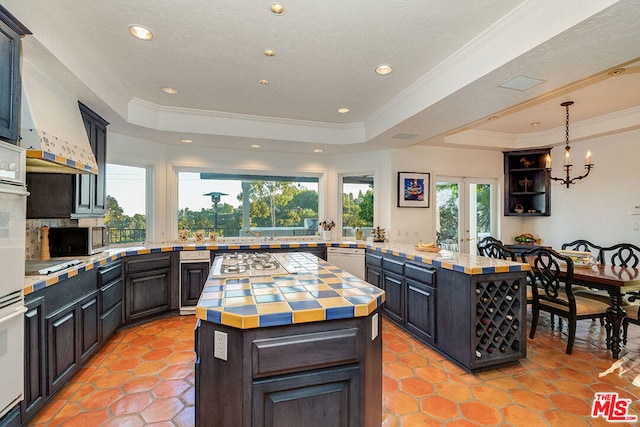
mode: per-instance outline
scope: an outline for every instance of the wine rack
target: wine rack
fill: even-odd
[[[487,361],[494,360],[498,358],[510,358],[521,354],[524,341],[522,318],[521,284],[520,280],[497,280],[493,281],[476,281],[475,296],[475,351],[476,363],[480,365]]]

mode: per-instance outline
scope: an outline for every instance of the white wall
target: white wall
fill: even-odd
[[[373,173],[375,177],[375,225],[386,228],[390,239],[401,242],[435,239],[435,182],[438,176],[453,176],[497,179],[499,190],[499,237],[506,242],[513,242],[516,235],[529,232],[543,239],[543,243],[558,247],[565,242],[583,237],[603,246],[623,241],[640,244],[640,231],[633,231],[634,223],[640,223],[640,215],[629,215],[629,205],[640,205],[640,179],[637,162],[640,157],[640,130],[571,143],[574,162],[580,165],[587,149],[591,149],[595,166],[589,177],[567,189],[556,183],[552,183],[551,216],[520,218],[503,216],[503,154],[499,151],[477,150],[457,148],[416,146],[408,149],[388,150],[335,156],[290,154],[209,149],[195,146],[171,146],[109,133],[108,162],[139,166],[150,166],[155,172],[155,183],[151,183],[155,197],[148,212],[156,212],[151,235],[154,241],[168,241],[177,238],[177,184],[176,171],[196,167],[203,167],[220,172],[269,172],[277,174],[299,173],[320,176],[320,219],[339,221],[340,176],[349,173]],[[427,172],[431,173],[431,195],[430,208],[397,208],[397,171]],[[562,146],[552,149],[553,165],[562,165]]]
[[[586,239],[596,244],[606,246],[623,242],[640,245],[640,231],[634,231],[634,223],[640,225],[640,215],[630,215],[629,211],[630,205],[640,205],[640,129],[569,144],[571,148],[572,163],[579,165],[572,172],[573,177],[585,172],[582,166],[587,149],[591,150],[594,167],[588,177],[567,188],[556,182],[552,182],[551,195],[551,216],[527,219],[527,231],[543,238],[543,243],[559,248],[563,242],[569,242],[576,239]],[[562,175],[562,146],[552,149],[552,155],[554,167],[553,176]]]

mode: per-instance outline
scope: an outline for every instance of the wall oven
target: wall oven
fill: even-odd
[[[3,384],[0,388],[0,417],[5,415],[22,400],[24,376],[24,322],[23,315],[26,310],[23,298],[25,255],[26,200],[28,193],[25,186],[25,150],[21,148],[0,141],[0,312],[0,376]]]

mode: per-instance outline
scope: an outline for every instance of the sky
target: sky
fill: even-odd
[[[193,211],[199,211],[204,208],[208,209],[213,206],[210,196],[203,195],[215,191],[229,194],[221,197],[221,202],[237,207],[241,205],[236,196],[242,192],[241,181],[233,180],[224,181],[220,180],[201,180],[198,173],[179,172],[178,196],[179,209],[186,207]],[[145,168],[111,164],[107,164],[107,194],[116,198],[125,215],[132,216],[137,213],[145,214]],[[366,192],[368,185],[345,184],[344,192],[353,193],[354,197],[358,196],[359,191]],[[302,185],[317,190],[317,185],[304,183]]]

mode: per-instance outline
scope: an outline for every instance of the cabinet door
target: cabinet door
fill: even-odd
[[[382,274],[380,269],[366,265],[365,280],[369,283],[380,288],[382,288],[382,284],[381,280]]]
[[[415,335],[422,340],[431,343],[435,342],[435,301],[436,291],[433,287],[411,280],[407,280],[406,317],[406,328]]]
[[[271,426],[287,426],[322,427],[331,426],[342,427],[363,425],[358,419],[359,414],[358,401],[358,384],[359,372],[357,367],[345,368],[327,369],[310,373],[284,376],[262,381],[255,381],[253,387],[253,412],[252,426],[256,427]]]
[[[93,195],[92,193],[93,204],[92,208],[93,214],[104,215],[106,208],[106,133],[107,135],[106,127],[99,123],[96,123],[94,132],[95,144],[94,151],[99,172],[99,175],[91,175],[94,181],[93,186]]]
[[[195,306],[197,303],[204,287],[209,270],[209,262],[202,262],[200,263],[185,263],[181,264],[181,306]]]
[[[19,121],[21,88],[20,79],[20,36],[4,22],[0,19],[0,138],[15,144],[18,138],[18,133]]]
[[[126,295],[125,320],[128,322],[139,318],[169,310],[170,308],[170,269],[166,268],[127,276],[125,290]]]
[[[91,357],[98,347],[99,340],[98,317],[99,319],[98,308],[98,293],[96,292],[79,302],[79,312],[80,332],[79,336],[80,340],[80,362],[84,363],[87,359]]]
[[[403,324],[404,320],[404,280],[402,276],[385,272],[383,272],[383,279],[382,288],[386,294],[386,298],[384,306],[384,311],[388,318],[399,324]]]
[[[51,394],[67,382],[78,369],[79,352],[78,345],[78,318],[77,309],[78,305],[75,304],[51,316],[46,318],[47,338],[48,370],[48,394]]]
[[[25,375],[24,384],[24,399],[22,403],[23,421],[31,418],[44,403],[46,395],[45,345],[44,325],[44,298],[40,297],[25,304],[28,310],[25,314],[25,351],[24,355],[25,359],[24,364]]]

